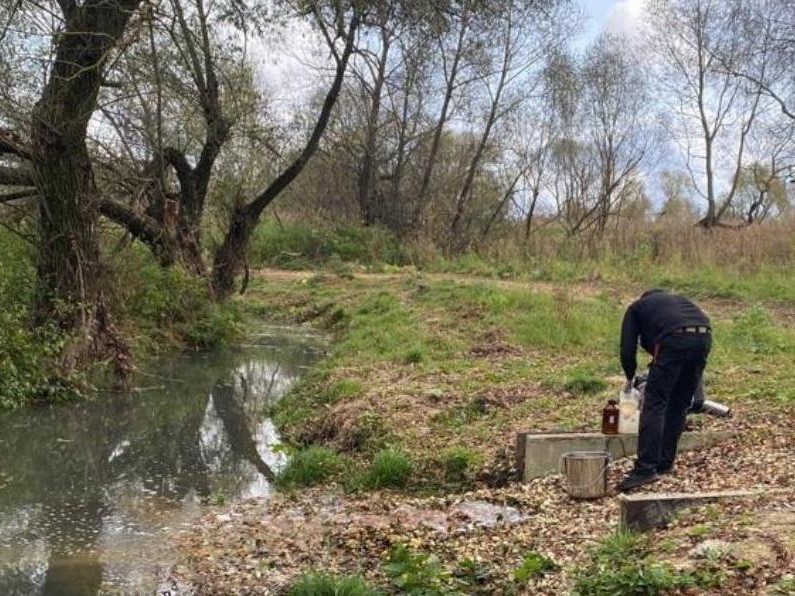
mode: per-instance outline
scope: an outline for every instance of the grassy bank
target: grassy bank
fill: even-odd
[[[323,445],[355,464],[365,464],[386,447],[407,453],[417,468],[412,477],[416,487],[436,486],[502,470],[516,430],[595,429],[602,403],[617,392],[621,380],[617,356],[618,330],[625,306],[641,290],[640,284],[587,281],[561,283],[485,280],[461,275],[408,273],[385,275],[361,275],[351,279],[331,274],[265,274],[251,286],[249,307],[278,315],[289,321],[306,321],[334,331],[339,338],[329,358],[308,376],[275,410],[276,421],[294,447]],[[794,305],[780,301],[774,287],[768,294],[752,299],[729,299],[703,291],[700,302],[713,319],[715,343],[707,378],[707,392],[734,406],[790,411],[795,403],[791,362],[795,354]],[[779,282],[793,284],[792,276]]]
[[[337,336],[330,355],[285,396],[272,413],[293,457],[278,479],[283,492],[268,502],[244,502],[216,519],[212,513],[184,544],[192,579],[210,590],[332,594],[344,588],[354,594],[615,594],[788,593],[794,522],[787,508],[792,493],[775,496],[795,482],[795,474],[787,462],[793,440],[795,325],[792,302],[782,301],[776,289],[730,299],[702,287],[699,301],[714,321],[715,346],[706,383],[711,396],[734,407],[733,421],[693,418],[696,426],[734,429],[739,438],[722,446],[681,454],[676,473],[648,489],[672,492],[757,487],[771,500],[737,505],[733,511],[700,509],[648,537],[613,535],[619,507],[613,497],[585,503],[568,498],[559,475],[519,484],[513,476],[513,450],[516,431],[598,429],[602,404],[616,393],[622,380],[617,358],[618,327],[625,307],[644,287],[638,282],[574,278],[563,283],[444,272],[418,272],[414,268],[390,273],[261,271],[244,301],[251,313],[322,327]],[[631,468],[630,458],[614,461],[608,474],[611,487]],[[771,523],[783,528],[766,547]],[[731,545],[716,555],[709,540]],[[792,275],[778,281],[792,285]]]

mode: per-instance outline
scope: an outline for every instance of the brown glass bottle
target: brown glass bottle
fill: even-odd
[[[616,400],[611,399],[603,409],[602,428],[602,434],[618,434],[619,422],[619,409]]]

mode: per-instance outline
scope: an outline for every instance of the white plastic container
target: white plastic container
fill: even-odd
[[[620,392],[618,405],[619,409],[619,426],[618,430],[619,434],[637,434],[639,430],[640,410],[640,394],[637,389],[633,388],[626,392]]]

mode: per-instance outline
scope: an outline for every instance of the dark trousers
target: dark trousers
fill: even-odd
[[[707,334],[680,334],[676,333],[663,338],[656,348],[656,354],[650,370],[645,391],[645,397],[640,418],[638,454],[635,470],[637,474],[646,475],[671,467],[675,460],[678,442],[684,428],[688,410],[704,369],[711,346],[711,336]]]

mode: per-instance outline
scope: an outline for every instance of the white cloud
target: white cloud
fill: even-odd
[[[646,0],[618,0],[613,6],[606,20],[604,30],[613,34],[631,36],[637,34],[641,22]]]

